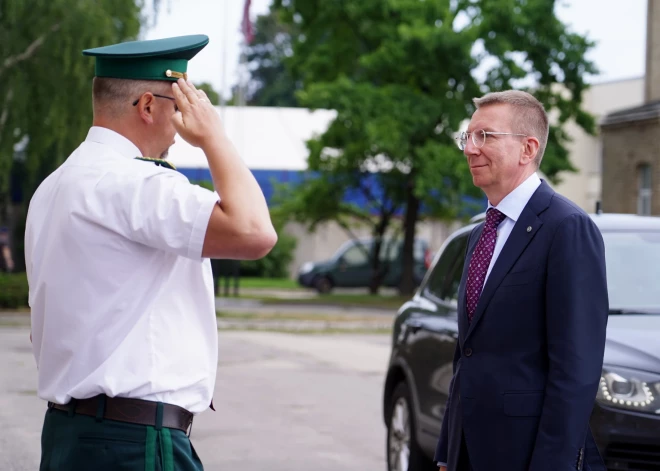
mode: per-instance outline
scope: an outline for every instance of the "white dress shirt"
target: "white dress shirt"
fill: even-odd
[[[488,201],[488,209],[493,207],[502,213],[507,217],[498,225],[496,243],[491,261],[484,282],[484,286],[501,251],[523,210],[541,183],[537,173],[533,173],[521,184],[504,198],[497,206],[493,206]],[[437,466],[447,466],[447,463],[438,462]]]
[[[491,261],[484,282],[484,286],[501,251],[523,210],[541,183],[537,173],[533,173],[521,184],[504,198],[495,208],[507,217],[498,225],[496,243]],[[489,201],[488,208],[493,207]]]
[[[142,154],[130,140],[108,129],[92,126],[86,139],[53,174],[44,180],[30,202],[25,237],[25,251],[31,312],[33,349],[38,371],[38,397],[64,405],[72,398],[83,399],[99,394],[136,398],[175,404],[196,414],[208,408],[212,398],[217,368],[218,336],[210,260],[202,258],[202,247],[211,212],[219,200],[217,193],[193,185],[179,172],[134,159]]]

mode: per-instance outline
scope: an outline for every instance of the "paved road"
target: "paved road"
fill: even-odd
[[[384,469],[385,430],[381,417],[380,399],[384,372],[389,352],[388,336],[330,335],[297,335],[260,332],[221,332],[219,371],[215,396],[216,412],[208,411],[197,418],[193,427],[192,440],[207,470],[271,471],[378,471]],[[38,468],[40,428],[45,404],[35,396],[35,369],[29,343],[27,326],[13,326],[6,319],[0,330],[0,356],[2,363],[0,378],[0,471],[30,471]]]

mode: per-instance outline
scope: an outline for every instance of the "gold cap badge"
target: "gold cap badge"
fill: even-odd
[[[187,73],[183,73],[174,71],[168,69],[167,71],[166,69],[165,75],[168,77],[182,78],[185,80],[189,79],[188,78]]]

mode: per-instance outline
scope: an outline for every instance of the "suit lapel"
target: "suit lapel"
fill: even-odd
[[[499,285],[531,241],[543,223],[537,216],[546,209],[554,192],[546,183],[542,183],[523,210],[501,251],[487,279],[477,305],[473,319],[463,340],[467,339],[479,321]]]

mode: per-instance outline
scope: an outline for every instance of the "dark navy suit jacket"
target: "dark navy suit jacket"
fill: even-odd
[[[600,231],[586,213],[542,182],[522,212],[496,261],[484,287],[472,323],[467,322],[465,288],[469,262],[484,225],[476,227],[470,235],[458,301],[459,337],[454,362],[454,375],[434,461],[448,463],[448,471],[455,471],[463,435],[473,471],[570,471],[577,470],[606,471],[588,425],[601,375],[605,343],[608,308],[604,246]]]

